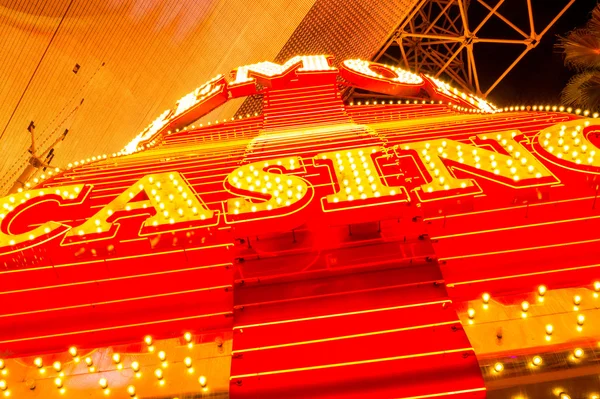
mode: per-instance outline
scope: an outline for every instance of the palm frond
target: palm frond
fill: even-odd
[[[561,93],[561,99],[563,104],[585,109],[596,110],[600,109],[600,71],[587,71],[576,75],[571,79]]]
[[[598,35],[600,35],[600,4],[596,6],[592,12],[592,16],[587,25],[587,28]]]
[[[577,29],[571,32],[565,37],[559,37],[559,41],[556,47],[560,49],[564,52],[565,60],[565,65],[573,67],[581,70],[589,68],[600,68],[600,34],[586,28],[584,29]]]

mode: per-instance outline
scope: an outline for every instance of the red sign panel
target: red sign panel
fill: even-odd
[[[139,340],[146,334],[166,337],[184,330],[206,331],[234,329],[231,396],[274,397],[309,380],[316,392],[333,385],[348,398],[365,392],[338,386],[350,380],[377,381],[379,394],[404,391],[403,397],[451,392],[484,395],[483,380],[465,332],[455,333],[464,304],[488,292],[495,296],[523,294],[544,283],[553,289],[590,284],[597,276],[598,233],[596,203],[599,167],[597,121],[547,107],[500,110],[473,95],[463,93],[434,78],[360,60],[344,60],[339,70],[330,65],[331,56],[298,56],[281,65],[265,62],[236,69],[229,80],[219,76],[182,98],[172,110],[166,111],[119,153],[75,162],[30,189],[1,198],[0,253],[3,303],[0,324],[0,348],[14,356],[63,350],[74,344],[87,347]],[[256,94],[264,95],[263,115],[203,126],[189,125],[231,98]],[[411,100],[347,105],[342,102],[339,88],[342,83]],[[414,382],[413,373],[433,382],[426,387]],[[449,380],[438,372],[446,366],[451,371]]]

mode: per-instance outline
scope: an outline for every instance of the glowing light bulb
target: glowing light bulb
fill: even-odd
[[[548,335],[552,335],[553,331],[553,326],[551,324],[547,324],[545,327],[546,334]]]
[[[133,397],[136,395],[136,391],[135,386],[131,385],[130,384],[127,388],[127,391],[130,396]]]
[[[576,348],[573,353],[574,357],[579,359],[580,358],[584,355],[584,351],[580,348]]]
[[[166,359],[166,353],[163,351],[159,351],[158,354],[158,356],[161,361],[165,361]]]
[[[200,384],[202,387],[206,387],[207,383],[207,378],[204,376],[200,376],[198,380]]]
[[[187,368],[190,368],[192,365],[192,361],[191,357],[187,357],[184,359],[184,363]]]
[[[41,358],[39,357],[34,360],[34,364],[39,368],[42,368],[43,366],[43,362]]]
[[[539,356],[534,356],[532,362],[533,365],[535,366],[539,366],[541,365],[543,361],[541,357]]]
[[[527,312],[528,311],[530,306],[529,302],[525,301],[524,300],[521,304],[521,308],[523,312]]]
[[[547,291],[547,289],[545,285],[540,285],[538,288],[538,293],[540,296],[544,296]]]
[[[502,372],[504,369],[504,367],[502,363],[498,362],[494,364],[494,371],[498,373]]]
[[[140,370],[140,366],[139,362],[135,361],[134,360],[131,364],[131,367],[134,372],[139,372]]]
[[[153,338],[149,335],[148,335],[144,337],[144,341],[148,346],[152,345],[153,341]]]
[[[103,390],[108,388],[108,382],[106,378],[102,378],[99,380],[99,384]]]
[[[484,293],[482,296],[483,301],[485,304],[489,303],[489,301],[491,297],[489,293]]]
[[[154,373],[156,377],[158,380],[162,380],[164,377],[164,375],[162,369],[156,369]]]
[[[474,318],[475,314],[475,310],[473,308],[469,308],[467,312],[469,318],[472,319]]]
[[[585,320],[585,316],[581,314],[577,316],[577,323],[580,327],[581,326],[584,324]]]
[[[573,303],[576,305],[580,305],[581,303],[581,296],[577,295],[576,294],[573,298]]]
[[[55,361],[53,364],[53,368],[58,372],[60,372],[62,369],[62,365],[60,361]]]
[[[191,342],[193,337],[191,333],[190,332],[186,332],[184,335],[184,337],[185,341],[189,343]]]

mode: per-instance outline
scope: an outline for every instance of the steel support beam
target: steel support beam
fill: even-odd
[[[527,53],[537,46],[540,40],[554,24],[571,6],[576,0],[561,0],[565,5],[546,27],[536,34],[535,13],[530,0],[521,0],[526,4],[529,33],[520,28],[499,11],[505,0],[499,0],[492,6],[484,0],[420,0],[406,18],[399,24],[397,29],[374,59],[377,63],[385,56],[385,60],[397,60],[397,65],[416,72],[424,72],[437,76],[444,75],[458,85],[483,97],[487,97]],[[488,88],[481,88],[476,64],[477,48],[479,43],[523,45],[524,49],[520,54],[499,76]],[[497,18],[520,35],[522,39],[498,37],[479,37],[478,33],[493,18]],[[472,28],[469,19],[469,5],[474,1],[489,11],[484,19]],[[385,53],[399,45],[400,57],[393,57]]]

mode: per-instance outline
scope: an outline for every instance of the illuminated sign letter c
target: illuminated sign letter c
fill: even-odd
[[[32,208],[42,202],[51,201],[62,203],[70,200],[71,204],[77,203],[81,203],[85,197],[79,198],[84,186],[83,184],[59,187],[47,188],[32,190],[14,194],[0,199],[0,251],[7,248],[13,248],[19,251],[38,245],[41,238],[49,239],[64,234],[70,227],[61,223],[53,221],[47,221],[34,229],[24,233],[16,234],[11,234],[11,227],[12,221],[22,213],[28,212]]]
[[[540,147],[540,153],[552,162],[561,166],[576,170],[589,172],[598,174],[600,171],[600,151],[588,138],[588,133],[585,129],[592,124],[597,124],[596,120],[584,119],[585,120],[578,119],[570,121],[556,124],[541,131],[538,137],[538,142]]]

